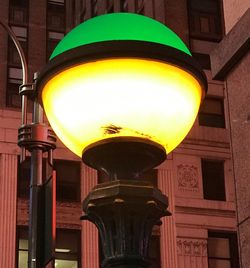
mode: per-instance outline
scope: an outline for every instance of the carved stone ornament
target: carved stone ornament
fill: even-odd
[[[202,255],[203,257],[207,256],[207,242],[206,240],[196,239],[190,239],[180,238],[178,239],[177,240],[177,251],[178,255],[185,255],[201,257]]]
[[[179,189],[184,190],[190,191],[197,192],[199,188],[198,177],[198,168],[192,165],[185,165],[181,164],[177,166],[177,171],[178,187]]]

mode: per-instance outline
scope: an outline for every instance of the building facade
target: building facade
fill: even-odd
[[[249,154],[250,144],[250,93],[250,89],[249,85],[250,81],[249,69],[250,57],[250,32],[249,28],[250,20],[250,3],[247,1],[241,1],[237,2],[238,8],[234,10],[234,5],[228,5],[225,0],[225,6],[228,15],[225,17],[226,35],[211,54],[212,72],[214,78],[224,80],[228,99],[229,113],[231,133],[231,140],[236,192],[237,220],[239,243],[241,267],[250,267],[249,255],[250,247],[250,233],[249,226],[250,220],[249,215],[250,193],[248,187],[250,170],[249,166],[250,158]]]
[[[164,23],[180,36],[203,67],[208,79],[208,93],[195,124],[185,140],[168,158],[163,164],[147,175],[169,198],[169,209],[173,215],[163,219],[163,225],[154,229],[150,248],[151,268],[215,268],[219,267],[232,268],[239,267],[237,248],[235,195],[234,174],[230,145],[230,127],[228,99],[223,81],[212,78],[211,67],[209,55],[223,38],[229,26],[225,26],[224,17],[225,6],[221,0],[197,0],[157,0],[153,1],[133,0],[55,0],[51,1],[39,0],[34,1],[2,0],[0,4],[0,18],[11,26],[21,43],[28,61],[30,80],[32,80],[33,73],[41,70],[48,60],[50,54],[59,40],[74,26],[94,16],[115,12],[132,12],[146,15]],[[16,267],[27,268],[27,240],[29,184],[29,156],[24,163],[20,164],[20,151],[17,145],[17,130],[21,123],[20,100],[17,89],[21,82],[21,70],[20,61],[14,46],[4,30],[0,28],[0,172],[0,267],[12,268]],[[91,223],[79,221],[82,214],[81,202],[91,189],[102,179],[102,175],[87,167],[58,141],[54,156],[57,175],[57,232],[56,255],[57,268],[96,268],[100,267],[101,252],[99,248],[98,232]]]

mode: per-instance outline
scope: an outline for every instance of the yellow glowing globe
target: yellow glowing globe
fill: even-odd
[[[152,141],[163,146],[167,153],[171,152],[185,137],[195,121],[203,94],[203,89],[198,79],[182,68],[158,60],[134,58],[114,58],[112,59],[103,59],[75,65],[57,73],[44,83],[41,95],[44,108],[49,121],[56,134],[65,145],[77,155],[81,157],[83,151],[87,146],[104,139],[116,137],[137,137]]]
[[[67,34],[59,43],[51,55],[49,63],[40,74],[37,81],[37,89],[49,122],[57,135],[65,145],[78,156],[83,157],[83,161],[90,166],[102,168],[109,150],[112,160],[124,158],[139,158],[144,164],[143,156],[151,166],[161,163],[165,158],[165,153],[171,152],[185,137],[191,128],[197,115],[201,100],[204,96],[207,84],[205,75],[193,58],[189,50],[180,38],[170,29],[159,22],[145,16],[129,13],[113,13],[95,17],[79,25]],[[130,143],[134,151],[126,147]],[[123,147],[113,147],[117,143]],[[111,150],[120,151],[117,155]],[[152,148],[159,148],[155,152]],[[107,148],[102,144],[108,144]],[[136,150],[141,154],[137,155]]]

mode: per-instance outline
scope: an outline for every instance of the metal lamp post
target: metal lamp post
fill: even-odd
[[[50,261],[54,262],[55,238],[55,174],[53,174],[53,157],[52,152],[56,146],[56,138],[54,133],[51,128],[45,125],[43,121],[43,110],[38,101],[35,91],[35,82],[29,83],[28,78],[28,67],[24,52],[15,34],[8,25],[1,21],[0,24],[5,29],[15,45],[21,60],[23,81],[19,91],[22,101],[21,122],[21,126],[18,131],[18,144],[21,148],[21,154],[20,161],[23,162],[26,157],[26,150],[30,151],[31,157],[30,202],[29,205],[29,230],[28,253],[28,268],[39,268],[43,267]],[[32,123],[28,124],[27,119],[27,105],[28,99],[33,101]],[[43,167],[43,154],[47,152],[46,175],[46,179],[44,182],[42,173]]]
[[[153,226],[160,223],[160,218],[171,215],[167,210],[168,199],[161,191],[146,182],[136,179],[144,172],[161,164],[166,158],[166,154],[171,152],[184,138],[192,126],[207,88],[206,76],[192,57],[190,52],[178,36],[163,24],[144,16],[128,13],[114,13],[93,18],[79,25],[65,36],[52,53],[50,60],[35,81],[34,97],[42,104],[48,119],[55,133],[68,148],[82,159],[85,164],[107,174],[110,180],[109,182],[98,184],[89,194],[83,202],[84,215],[81,219],[90,221],[98,227],[103,247],[104,255],[103,268],[145,268],[149,267],[148,254],[149,241]],[[42,135],[34,136],[41,143],[35,143],[26,126],[19,129],[19,145],[28,147],[32,155],[33,149],[38,155],[43,151],[53,152],[55,138],[46,127]],[[42,133],[31,125],[32,133]],[[40,109],[35,109],[34,115],[39,115]],[[37,228],[32,234],[36,236]],[[31,199],[31,203],[37,201]]]

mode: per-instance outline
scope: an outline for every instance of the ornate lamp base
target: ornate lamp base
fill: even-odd
[[[81,219],[88,220],[95,224],[99,231],[103,247],[104,259],[102,267],[107,268],[146,268],[149,266],[148,255],[149,241],[151,236],[153,225],[161,225],[161,217],[172,215],[167,210],[168,204],[168,200],[166,196],[161,193],[162,192],[145,181],[137,180],[117,180],[110,182],[99,184],[91,191],[83,203],[83,209],[85,214]]]

